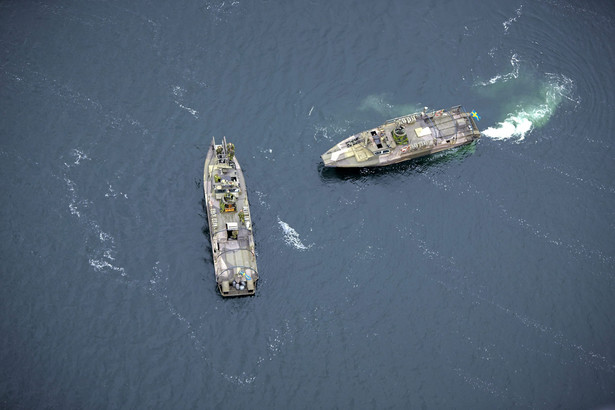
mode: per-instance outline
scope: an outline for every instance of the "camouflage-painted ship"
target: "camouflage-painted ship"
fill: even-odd
[[[420,113],[411,114],[389,120],[378,127],[364,131],[349,137],[337,144],[321,156],[326,167],[355,168],[384,166],[405,161],[468,144],[479,138],[480,134],[472,113],[468,113],[460,105],[451,108],[428,112],[427,107]]]
[[[250,211],[244,176],[235,154],[235,146],[223,139],[221,145],[216,145],[214,137],[205,159],[203,183],[216,280],[220,294],[224,297],[254,295],[258,276]]]

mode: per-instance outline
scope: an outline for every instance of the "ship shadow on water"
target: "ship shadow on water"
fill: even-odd
[[[205,239],[205,243],[204,247],[205,251],[205,255],[202,260],[207,264],[213,264],[212,250],[213,251],[211,242],[210,237],[210,230],[208,222],[207,213],[205,204],[205,200],[203,197],[199,202],[203,212],[198,214],[203,220],[203,224],[201,228],[201,231]]]
[[[459,162],[463,160],[467,157],[474,154],[476,150],[477,141],[473,141],[472,143],[445,151],[391,165],[380,167],[350,168],[326,168],[321,160],[318,165],[318,171],[323,182],[330,183],[341,181],[358,181],[368,178],[372,179],[385,178],[389,176],[409,175],[422,173],[430,169],[444,166],[455,162]]]

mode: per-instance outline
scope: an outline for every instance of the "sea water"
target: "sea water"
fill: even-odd
[[[615,406],[615,306],[614,119],[615,7],[609,1],[409,2],[190,0],[181,2],[51,1],[4,1],[0,7],[0,167],[2,174],[0,399],[2,408],[343,408],[567,408],[600,409]],[[217,294],[202,189],[202,166],[212,136],[233,141],[247,180],[260,278],[255,297],[227,300]],[[439,109],[459,104],[478,113],[482,138],[474,145],[386,168],[343,172],[323,168],[320,155],[345,137],[422,108]]]

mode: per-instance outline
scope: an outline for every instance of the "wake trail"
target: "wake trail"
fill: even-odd
[[[84,226],[88,235],[86,242],[91,240],[90,235],[94,237],[96,242],[94,249],[88,256],[88,262],[95,272],[105,273],[107,277],[111,278],[117,282],[131,288],[137,288],[152,296],[165,305],[169,313],[179,321],[186,329],[196,349],[201,355],[202,360],[208,361],[206,354],[206,346],[199,338],[192,323],[181,313],[169,299],[164,287],[162,277],[162,271],[159,266],[159,260],[154,264],[152,278],[146,281],[131,279],[126,269],[117,262],[117,248],[115,238],[109,233],[101,228],[100,223],[89,217],[87,211],[94,203],[79,196],[77,184],[70,177],[70,172],[76,167],[91,159],[87,154],[77,149],[73,149],[70,154],[75,160],[71,163],[63,163],[66,169],[59,178],[64,181],[69,199],[68,208],[71,215],[75,216],[80,223]]]
[[[615,373],[615,364],[609,362],[606,356],[586,349],[582,346],[567,339],[562,333],[525,315],[519,313],[469,288],[466,279],[467,275],[475,273],[458,268],[453,258],[444,258],[438,251],[431,248],[412,230],[400,231],[400,235],[413,241],[427,259],[432,261],[437,267],[439,272],[443,272],[446,279],[440,279],[430,275],[425,275],[428,279],[437,283],[451,292],[456,293],[462,296],[468,295],[480,302],[492,306],[502,313],[514,319],[529,329],[534,330],[549,337],[552,343],[563,348],[572,355],[573,359],[588,367],[609,373]],[[426,229],[416,222],[412,223],[419,229]],[[425,216],[418,215],[415,220],[419,220]],[[451,283],[454,277],[458,284]],[[416,209],[414,212],[419,213]]]
[[[498,388],[493,381],[486,381],[476,376],[474,376],[464,371],[460,368],[454,368],[453,371],[458,376],[466,383],[470,385],[473,389],[485,392],[505,402],[514,402],[517,408],[519,406],[527,408],[533,408],[526,400],[517,394],[514,394],[508,391],[508,388]]]
[[[542,170],[551,172],[565,178],[570,185],[580,188],[590,188],[594,190],[611,194],[615,194],[615,187],[609,186],[599,182],[592,178],[580,176],[582,172],[576,169],[565,169],[560,165],[551,165],[533,158],[529,158],[528,156],[521,153],[505,149],[502,145],[494,145],[496,149],[510,156],[515,156],[517,160],[521,160],[534,165],[542,169]]]
[[[514,216],[504,205],[501,201],[494,198],[487,192],[481,190],[469,181],[464,181],[466,187],[458,191],[459,196],[467,194],[475,196],[488,203],[490,208],[497,210],[502,215],[504,220],[521,228],[525,231],[533,236],[546,242],[553,246],[564,248],[572,254],[592,260],[597,260],[606,265],[612,266],[614,262],[614,258],[605,254],[599,250],[593,248],[584,244],[579,241],[572,243],[547,232],[531,224],[526,220],[520,217]],[[444,180],[445,176],[440,174],[436,177],[427,173],[421,173],[422,176],[435,186],[447,191],[452,187],[459,187],[462,182],[458,180],[453,181],[452,179]],[[607,277],[612,280],[615,276],[611,274]]]
[[[138,120],[126,113],[120,114],[106,108],[101,103],[77,90],[68,84],[62,84],[57,80],[49,77],[42,72],[25,67],[12,67],[12,70],[4,70],[4,74],[11,79],[19,86],[28,88],[39,93],[41,89],[46,90],[51,94],[77,106],[86,111],[92,111],[101,116],[110,127],[121,131],[127,128],[134,128],[140,131],[141,135],[150,135],[149,129],[144,126]]]

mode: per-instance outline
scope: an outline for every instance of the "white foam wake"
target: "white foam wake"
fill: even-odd
[[[564,75],[547,73],[548,80],[543,88],[541,100],[527,104],[519,104],[516,111],[508,114],[506,119],[493,127],[490,127],[482,131],[483,135],[496,140],[515,139],[519,142],[524,140],[527,134],[531,132],[535,127],[544,125],[554,113],[564,98],[572,100],[571,94],[574,85],[573,81]]]
[[[519,142],[524,139],[526,134],[532,130],[533,124],[530,118],[532,118],[532,114],[525,111],[522,111],[517,113],[509,115],[504,122],[500,122],[496,127],[490,127],[482,131],[483,135],[495,140],[503,140],[512,138],[516,138]]]
[[[286,244],[300,250],[306,250],[312,247],[313,243],[307,246],[303,244],[296,230],[286,223],[278,218],[278,222],[282,229],[284,233],[284,237]]]

